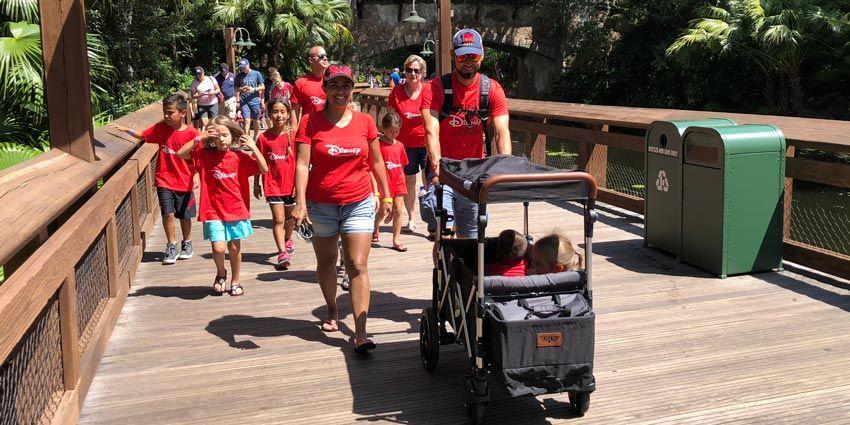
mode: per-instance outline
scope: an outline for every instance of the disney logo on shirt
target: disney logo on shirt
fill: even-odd
[[[411,119],[418,118],[422,116],[421,113],[405,112],[404,115],[406,119]]]
[[[273,152],[269,152],[267,156],[269,160],[275,161],[280,160],[287,160],[288,158],[288,154],[280,155]]]
[[[476,115],[471,116],[467,115],[465,119],[457,115],[450,115],[449,125],[453,127],[472,126],[477,126],[482,124],[482,121],[480,117]]]
[[[237,172],[229,173],[225,173],[219,170],[214,170],[213,172],[213,176],[214,178],[219,180],[228,179],[235,179],[237,175]]]
[[[328,155],[333,156],[352,156],[359,155],[363,149],[359,148],[345,148],[330,144],[326,145]]]
[[[386,161],[386,166],[387,170],[397,169],[398,168],[402,168],[403,166],[402,164],[394,163],[390,161]]]
[[[325,103],[325,100],[319,97],[315,96],[310,96],[312,104],[317,106],[322,105]]]

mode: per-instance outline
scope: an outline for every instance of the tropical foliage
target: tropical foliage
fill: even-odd
[[[222,32],[225,25],[248,27],[258,47],[241,53],[258,65],[279,65],[285,77],[292,78],[303,72],[303,50],[309,43],[320,42],[332,48],[351,43],[351,34],[346,26],[352,17],[347,0],[186,0],[142,1],[136,0],[89,0],[85,2],[94,121],[97,126],[154,102],[177,89],[189,87],[193,78],[190,68],[200,65],[211,71],[225,56]],[[43,91],[43,65],[39,16],[39,0],[1,0],[0,5],[0,169],[43,152],[50,143]]]
[[[347,26],[351,18],[351,9],[347,0],[223,0],[214,6],[213,18],[224,25],[249,25],[256,30],[258,34],[268,42],[268,60],[270,65],[283,69],[285,74],[304,66],[303,51],[310,44],[317,43],[328,46],[353,44],[353,37]]]
[[[603,104],[794,115],[850,119],[850,2],[838,0],[713,0],[707,6],[705,0],[625,0],[605,3],[611,5],[610,14],[585,13],[587,0],[540,0],[547,20],[562,36],[566,67],[551,96],[555,99]],[[562,19],[553,9],[573,10],[572,19]]]

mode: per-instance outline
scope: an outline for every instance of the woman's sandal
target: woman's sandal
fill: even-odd
[[[408,249],[405,245],[401,243],[397,244],[394,243],[392,247],[392,249],[397,251],[400,252],[406,252]]]
[[[213,289],[216,294],[217,295],[221,295],[225,292],[226,286],[226,275],[224,276],[216,276],[214,280]]]
[[[379,233],[377,232],[373,232],[371,240],[372,243],[378,243],[379,241]]]
[[[401,227],[401,233],[408,234],[413,234],[415,231],[415,226],[410,223],[406,224]]]
[[[354,345],[354,351],[359,354],[366,354],[367,352],[376,348],[376,344],[371,340],[367,338],[359,339],[355,338]]]
[[[244,289],[241,284],[237,283],[235,283],[231,285],[230,294],[232,296],[240,296],[244,295]]]
[[[326,318],[325,319],[324,318],[320,327],[322,331],[327,332],[334,332],[339,331],[338,321],[336,319]]]

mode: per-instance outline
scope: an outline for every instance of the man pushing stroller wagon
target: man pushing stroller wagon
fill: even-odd
[[[591,274],[593,225],[596,220],[594,205],[597,186],[594,178],[584,171],[566,171],[531,163],[527,159],[508,155],[497,155],[486,159],[441,160],[440,184],[437,189],[436,237],[437,264],[434,270],[431,306],[423,310],[420,325],[420,350],[424,368],[432,372],[438,365],[440,345],[456,343],[464,347],[472,368],[466,377],[466,404],[468,412],[475,423],[483,423],[485,405],[490,399],[490,385],[500,385],[511,397],[549,393],[568,392],[573,411],[580,415],[587,411],[591,392],[595,390],[593,367],[595,316],[592,306]],[[530,240],[528,229],[528,208],[531,201],[574,200],[583,206],[585,242],[583,258],[566,247],[557,235],[538,242],[537,251],[524,260],[539,263],[527,265],[543,274],[510,273],[510,267],[519,267],[515,256],[522,247],[521,239]],[[445,185],[478,206],[477,239],[447,239],[447,212],[443,206],[441,193]],[[525,211],[524,238],[517,238],[507,233],[498,238],[486,238],[487,204],[522,201]],[[551,258],[553,243],[559,268],[540,268],[542,259]],[[485,269],[499,274],[487,277]]]

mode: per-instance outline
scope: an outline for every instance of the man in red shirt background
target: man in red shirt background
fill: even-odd
[[[310,47],[307,51],[307,60],[310,67],[311,71],[295,81],[293,95],[291,99],[292,106],[298,122],[300,122],[301,117],[308,114],[324,108],[326,101],[326,97],[323,86],[323,80],[326,71],[330,64],[328,55],[323,47],[318,45]]]
[[[479,72],[484,55],[483,43],[480,34],[472,29],[463,29],[454,34],[452,55],[455,66],[451,76],[452,104],[447,117],[440,118],[445,92],[441,78],[436,78],[423,90],[422,115],[426,132],[426,143],[430,168],[435,176],[439,176],[439,161],[441,157],[453,159],[484,158],[484,143],[485,125],[492,125],[494,137],[493,143],[497,154],[511,154],[511,142],[507,101],[504,91],[499,83],[489,78],[489,108],[485,111],[479,111],[481,81],[483,77]],[[449,226],[455,225],[458,238],[477,238],[477,204],[461,196],[455,196],[450,187],[444,186],[443,205],[454,218],[454,223],[448,222]]]

